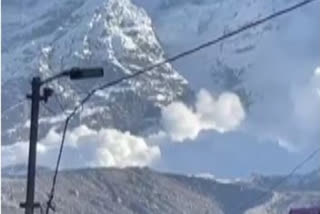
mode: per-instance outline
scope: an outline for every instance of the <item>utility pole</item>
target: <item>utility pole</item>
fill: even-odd
[[[19,205],[25,209],[25,214],[34,214],[34,208],[40,208],[40,203],[34,203],[35,186],[36,164],[37,141],[38,139],[38,129],[39,107],[41,100],[47,101],[49,97],[54,92],[49,88],[44,88],[44,95],[40,95],[40,91],[42,83],[40,77],[34,77],[32,80],[32,91],[31,95],[27,95],[27,98],[31,100],[31,113],[30,128],[30,132],[29,141],[30,139],[29,150],[28,170],[27,177],[27,183],[26,202]]]
[[[44,88],[42,96],[41,93],[41,86],[50,82],[58,78],[67,76],[71,78],[69,79],[75,80],[87,78],[99,77],[103,76],[103,68],[72,68],[72,69],[64,71],[58,74],[43,81],[41,81],[40,77],[34,77],[32,80],[32,91],[31,95],[27,95],[27,99],[31,99],[31,111],[30,130],[30,134],[29,138],[30,142],[29,149],[28,170],[27,177],[27,181],[26,202],[20,204],[20,208],[25,208],[25,214],[34,214],[34,208],[40,208],[40,203],[34,203],[35,189],[36,163],[37,142],[38,138],[38,130],[39,108],[40,102],[43,101],[47,102],[48,98],[53,94],[53,90],[49,88]]]
[[[21,206],[23,207],[24,205],[25,209],[25,213],[28,214],[33,214],[34,208],[41,206],[38,203],[34,204],[35,183],[36,161],[37,137],[38,139],[38,127],[39,109],[39,105],[41,100],[40,91],[41,81],[39,77],[35,77],[32,81],[32,94],[27,96],[28,99],[31,99],[32,105],[31,109],[30,132],[29,158],[28,165],[27,190],[26,203]]]

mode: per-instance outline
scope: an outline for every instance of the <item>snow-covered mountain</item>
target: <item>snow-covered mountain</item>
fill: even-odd
[[[71,109],[92,86],[121,76],[160,61],[166,56],[170,56],[242,26],[247,23],[294,4],[294,0],[259,1],[255,0],[236,1],[232,0],[210,0],[156,1],[133,0],[140,8],[134,5],[130,1],[86,0],[69,0],[44,2],[32,0],[22,2],[5,0],[3,4],[3,20],[2,27],[4,31],[2,61],[2,89],[3,117],[2,145],[27,140],[30,110],[28,101],[20,102],[30,89],[30,77],[36,74],[46,77],[72,66],[103,66],[107,75],[101,80],[95,80],[76,82],[61,80],[51,85],[55,89],[57,97],[51,98],[48,105],[59,113],[53,117],[42,107],[40,137],[44,136],[52,126],[59,131],[64,117],[61,113],[59,102],[67,109]],[[320,54],[313,46],[320,43],[318,1],[288,15],[252,29],[217,45],[175,62],[172,66],[167,64],[139,78],[98,93],[73,122],[72,127],[84,124],[93,129],[104,127],[113,127],[122,131],[127,130],[135,134],[140,134],[157,128],[159,113],[159,106],[167,104],[176,99],[189,100],[193,98],[189,87],[196,91],[204,87],[214,95],[228,90],[238,94],[248,113],[241,128],[250,134],[254,133],[260,138],[271,140],[288,149],[312,145],[319,136],[318,130],[320,119],[314,116],[318,111],[320,105],[313,78]]]
[[[287,63],[296,57],[295,54],[300,55],[302,61],[307,58],[311,68],[318,62],[311,61],[319,57],[319,52],[312,47],[319,42],[319,31],[317,27],[319,17],[318,10],[319,4],[316,2],[292,13],[256,27],[199,52],[185,59],[173,63],[190,81],[192,87],[199,88],[203,87],[222,90],[227,89],[232,90],[232,87],[239,86],[236,81],[232,84],[231,76],[225,75],[229,83],[223,88],[217,87],[210,77],[214,76],[215,81],[222,81],[220,76],[214,73],[224,71],[228,67],[235,70],[244,69],[241,79],[245,79],[243,87],[248,87],[252,90],[260,89],[250,81],[259,81],[258,76],[265,72],[260,68],[267,65],[262,63],[261,56],[266,61],[273,60],[278,57],[279,62]],[[157,0],[153,1],[133,0],[137,5],[144,7],[152,18],[155,30],[160,41],[169,56],[174,54],[218,37],[222,35],[270,14],[293,5],[299,1],[292,0],[275,0],[269,1],[247,0],[243,1],[225,0],[169,0],[165,1]],[[285,58],[284,52],[291,51],[301,51]],[[300,73],[307,73],[313,71],[293,70],[291,74]],[[273,76],[276,72],[270,71],[264,77]],[[278,65],[277,71],[286,67]],[[275,48],[282,43],[280,50]],[[268,65],[275,70],[276,66]],[[273,78],[283,78],[279,75]]]
[[[316,1],[304,7],[223,41],[216,45],[202,50],[192,55],[173,63],[174,67],[186,78],[193,89],[205,88],[214,93],[219,93],[226,90],[237,93],[247,108],[246,129],[262,138],[278,141],[280,145],[289,149],[311,145],[316,145],[316,141],[319,137],[318,132],[320,121],[312,116],[319,107],[318,96],[314,93],[316,89],[311,84],[315,70],[319,65],[320,51],[314,47],[320,44],[320,15],[319,11],[320,3]],[[294,0],[274,0],[270,1],[256,0],[244,0],[240,1],[230,0],[156,0],[152,1],[132,0],[138,5],[144,7],[152,19],[155,31],[167,54],[172,55],[213,39],[256,20],[293,5],[300,1]]]
[[[188,176],[159,173],[146,168],[127,168],[123,169],[105,168],[98,168],[96,169],[86,169],[67,171],[62,171],[59,175],[56,192],[56,196],[55,201],[57,213],[104,213],[106,212],[114,214],[139,213],[154,214],[159,213],[193,213],[206,214],[213,213],[230,214],[287,213],[290,208],[302,206],[314,206],[320,203],[320,189],[318,188],[312,190],[298,191],[289,188],[284,191],[280,191],[270,192],[269,189],[255,184],[250,181],[229,183],[221,183],[215,180],[193,176]],[[13,177],[2,176],[2,211],[5,213],[21,213],[24,211],[18,207],[19,202],[24,201],[25,197],[25,179],[22,177]],[[37,201],[45,203],[52,173],[39,170],[37,181]],[[263,193],[264,197],[259,200],[257,200]]]
[[[2,28],[3,32],[2,57],[2,145],[28,140],[30,106],[24,97],[30,90],[30,80],[32,76],[39,75],[44,78],[74,66],[102,66],[106,72],[103,79],[72,82],[64,78],[49,86],[55,89],[56,96],[52,97],[48,104],[57,114],[53,116],[41,106],[40,139],[53,127],[59,131],[66,115],[61,114],[60,104],[69,111],[93,87],[160,61],[169,56],[213,38],[278,9],[294,3],[293,0],[277,0],[269,1],[247,0],[240,1],[230,0],[133,0],[141,9],[127,0],[56,0],[48,1],[30,0],[24,1],[2,0]],[[285,147],[290,139],[298,143],[310,142],[318,133],[319,118],[314,116],[315,98],[300,100],[300,96],[291,96],[295,91],[314,90],[308,85],[314,69],[318,64],[319,52],[313,47],[318,43],[320,36],[318,29],[320,19],[317,7],[308,7],[296,12],[296,16],[288,16],[253,29],[236,37],[177,62],[173,65],[167,64],[153,70],[145,75],[96,94],[72,123],[73,128],[83,124],[94,130],[104,127],[127,131],[139,135],[158,128],[161,106],[178,99],[187,102],[194,98],[191,89],[205,88],[216,94],[227,90],[237,93],[249,112],[245,128],[259,136],[276,137]],[[249,181],[227,182],[215,179],[158,173],[147,169],[126,168],[122,169],[87,169],[63,171],[59,177],[56,202],[58,213],[117,213],[224,213],[228,214],[287,213],[289,207],[320,203],[319,175],[318,171],[305,175],[296,175],[276,192],[269,192],[268,188],[283,176],[255,176]],[[17,204],[25,199],[25,165],[3,168],[2,189],[2,212],[7,213],[22,213]],[[37,184],[37,199],[43,203],[46,198],[52,174],[46,168],[39,169]],[[267,197],[242,207],[245,202],[254,200],[264,192]],[[302,109],[312,114],[297,114]]]
[[[117,1],[113,0],[68,0],[47,2],[32,0],[23,2],[3,0],[2,26],[3,30],[2,73],[2,145],[26,140],[28,136],[29,119],[30,111],[28,102],[20,102],[30,90],[30,80],[32,76],[39,75],[43,78],[50,76],[64,69],[75,67],[100,66],[104,68],[105,74],[103,79],[72,82],[66,79],[62,79],[50,85],[55,91],[56,97],[51,98],[48,105],[58,113],[53,117],[41,106],[40,133],[40,138],[46,134],[49,128],[55,127],[59,130],[64,119],[58,104],[58,99],[65,109],[72,109],[90,89],[102,83],[116,79],[163,60],[165,54],[154,33],[151,20],[143,9],[136,7],[128,0]],[[159,115],[159,106],[169,103],[177,99],[187,100],[192,93],[188,88],[186,80],[173,69],[169,63],[154,69],[150,72],[138,78],[126,82],[110,89],[99,92],[91,101],[87,103],[81,114],[73,122],[73,127],[83,124],[93,129],[104,127],[112,127],[124,131],[130,131],[136,134],[156,126]]]

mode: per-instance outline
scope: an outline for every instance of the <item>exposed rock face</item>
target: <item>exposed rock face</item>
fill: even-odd
[[[6,33],[4,34],[2,76],[2,101],[3,105],[2,130],[2,143],[6,144],[26,140],[28,135],[29,102],[20,102],[30,89],[29,81],[33,75],[39,75],[43,78],[47,77],[74,66],[80,67],[99,66],[104,68],[105,74],[103,79],[89,80],[76,82],[62,79],[50,85],[54,90],[65,110],[70,109],[85,96],[88,91],[94,87],[132,73],[156,63],[164,59],[164,53],[154,33],[151,20],[143,10],[135,6],[128,0],[117,1],[113,0],[78,1],[64,0],[47,3],[35,1],[23,3],[8,1],[3,2],[4,11],[3,28]],[[160,106],[165,105],[177,99],[185,99],[191,95],[186,80],[173,69],[170,64],[165,64],[139,77],[99,92],[88,102],[80,115],[74,119],[72,126],[76,126],[80,123],[92,128],[111,127],[136,133],[140,133],[151,127],[156,127]],[[40,137],[47,133],[48,129],[52,127],[60,127],[64,119],[56,99],[52,96],[48,105],[59,114],[51,116],[45,109],[41,107],[40,132]],[[13,13],[18,15],[12,17]]]

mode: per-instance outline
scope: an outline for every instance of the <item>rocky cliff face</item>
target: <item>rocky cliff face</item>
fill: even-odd
[[[105,74],[103,79],[74,82],[62,79],[50,85],[55,91],[56,97],[52,97],[48,104],[57,114],[52,116],[41,106],[40,137],[46,134],[49,128],[55,127],[59,130],[64,119],[59,103],[61,102],[64,110],[70,110],[94,87],[116,79],[163,60],[165,54],[156,37],[152,27],[152,22],[144,10],[135,6],[128,0],[116,1],[110,0],[80,1],[64,0],[47,3],[39,1],[18,2],[8,1],[3,2],[3,21],[2,25],[4,33],[2,59],[2,101],[3,105],[2,128],[2,143],[6,144],[26,140],[28,135],[29,103],[23,98],[30,89],[30,80],[32,76],[39,75],[43,78],[53,75],[64,69],[76,67],[100,66],[104,68]],[[134,133],[140,133],[151,127],[156,127],[159,114],[159,107],[177,99],[185,99],[190,96],[191,92],[188,88],[186,80],[173,69],[170,64],[165,64],[137,78],[108,89],[98,92],[73,121],[72,127],[83,124],[95,129],[103,127],[112,127],[122,130],[128,130]]]

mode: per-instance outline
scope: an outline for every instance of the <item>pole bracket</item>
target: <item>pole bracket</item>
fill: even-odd
[[[54,92],[53,89],[46,87],[45,89],[44,87],[43,93],[43,97],[42,95],[40,99],[44,101],[46,104],[47,102],[49,97],[51,97]]]
[[[33,208],[41,208],[41,204],[39,202],[35,202],[33,205]],[[22,203],[20,203],[20,208],[26,208],[27,206],[26,202]]]

